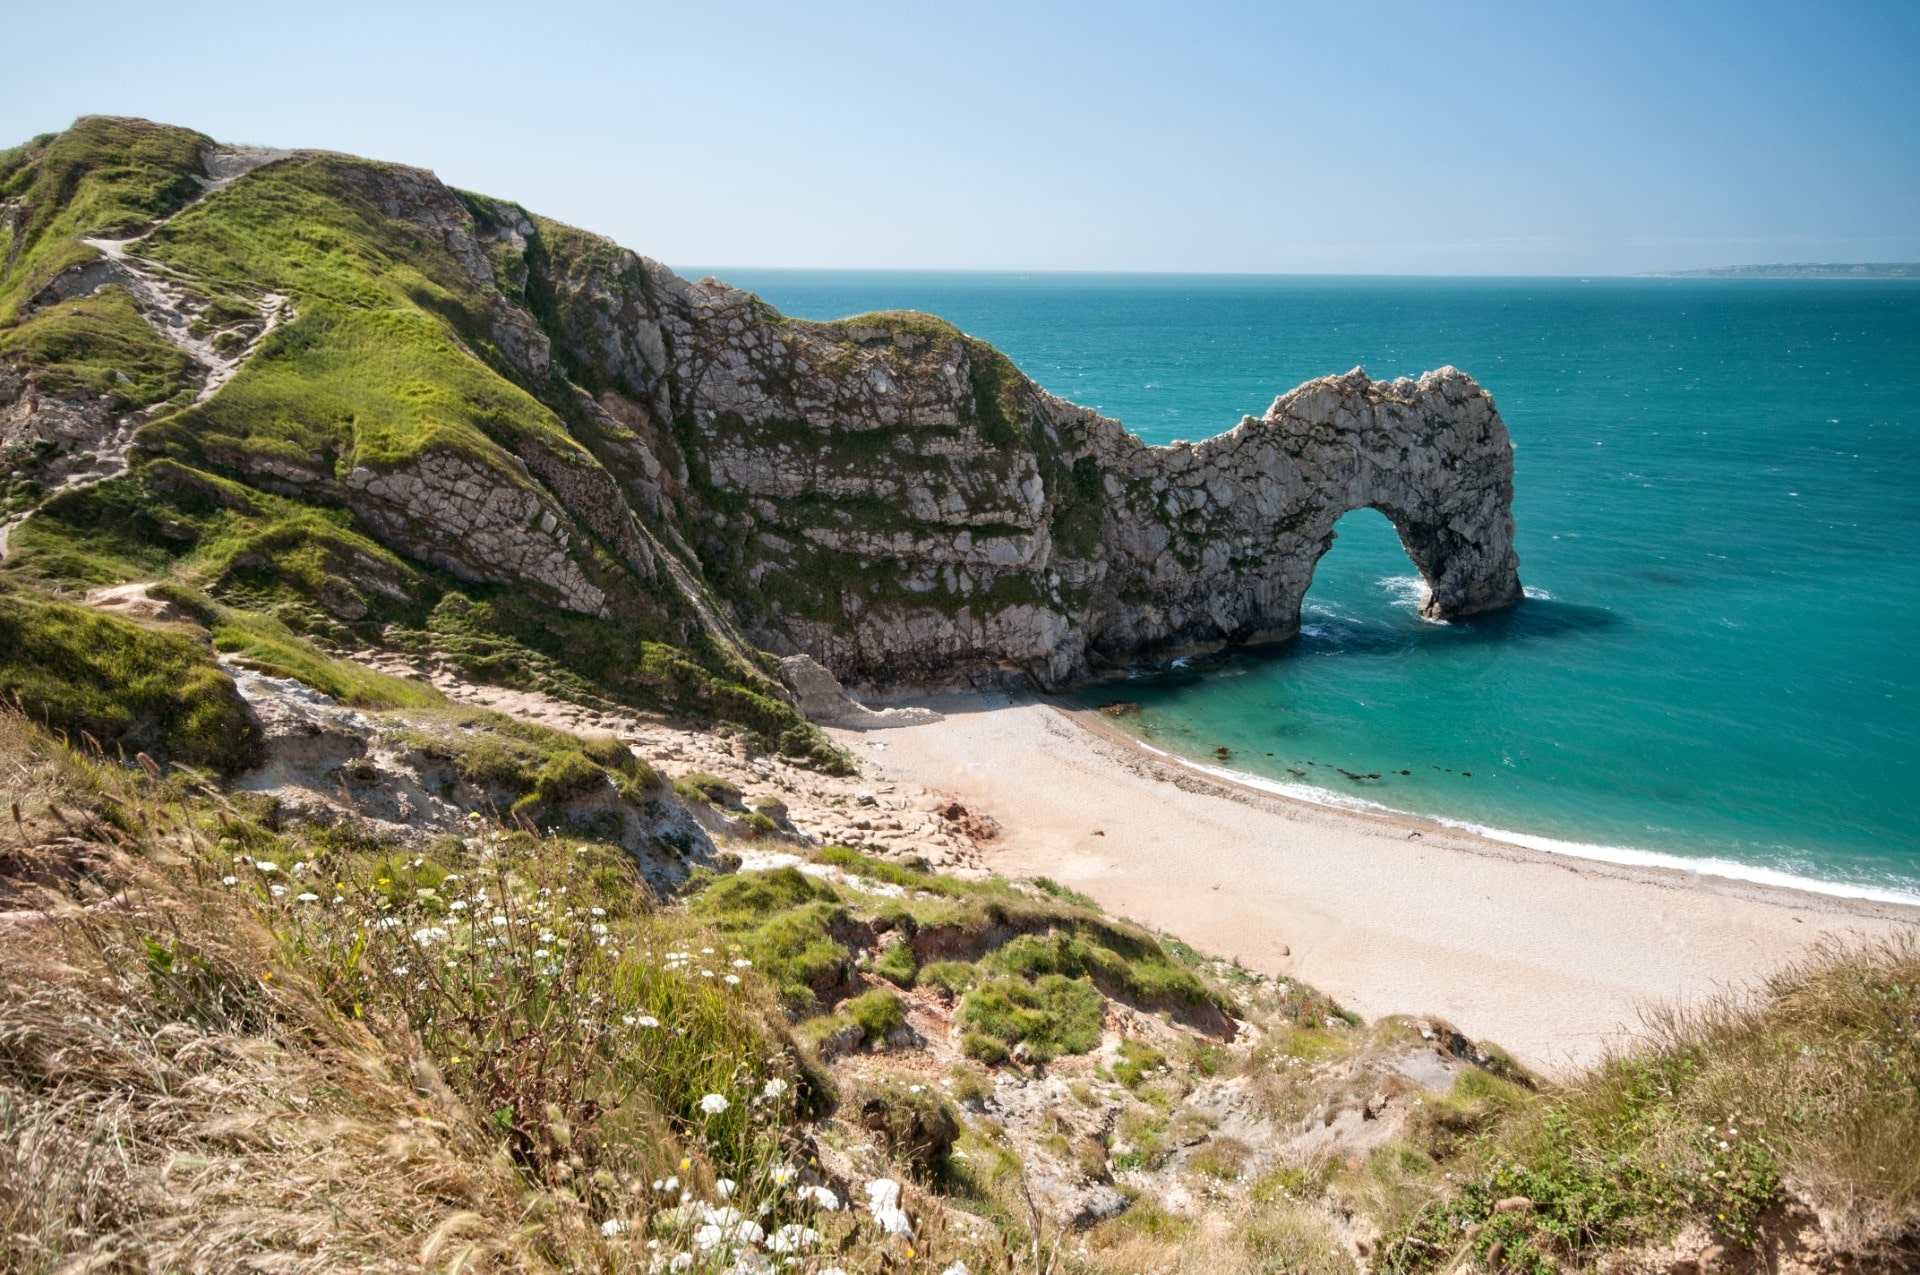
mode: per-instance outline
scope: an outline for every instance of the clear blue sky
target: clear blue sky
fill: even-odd
[[[136,114],[194,127],[225,140],[336,149],[430,167],[451,183],[509,198],[677,265],[1510,274],[1627,272],[1746,262],[1920,260],[1920,0],[1454,4],[1103,3],[522,3],[62,4],[2,0],[0,22],[10,48],[0,102],[0,145],[59,128],[81,113]]]

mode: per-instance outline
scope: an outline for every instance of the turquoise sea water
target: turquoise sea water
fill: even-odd
[[[1920,892],[1920,284],[1801,281],[1426,279],[935,274],[717,270],[796,316],[826,318],[886,307],[934,311],[1002,348],[1044,387],[1116,417],[1152,443],[1215,434],[1302,380],[1360,365],[1379,378],[1455,363],[1491,390],[1516,442],[1518,550],[1529,599],[1512,611],[1439,626],[1413,614],[1414,573],[1385,519],[1370,510],[1349,514],[1316,574],[1297,641],[1093,688],[1086,701],[1138,700],[1137,726],[1156,746],[1235,769],[1337,801],[1363,801],[1498,831],[1522,841],[1622,859],[1644,850],[1736,876],[1810,878],[1842,893]]]

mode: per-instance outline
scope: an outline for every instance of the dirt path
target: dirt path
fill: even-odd
[[[202,404],[234,377],[276,327],[294,315],[285,297],[269,290],[257,299],[260,328],[242,347],[227,353],[218,348],[218,332],[195,333],[197,309],[189,288],[128,251],[180,215],[248,173],[294,152],[247,148],[218,148],[207,153],[201,192],[181,208],[131,238],[87,238],[81,241],[101,254],[99,258],[64,273],[42,289],[27,308],[94,293],[106,285],[124,287],[147,324],[201,369],[202,378],[191,404]],[[133,441],[140,427],[171,409],[165,403],[115,418],[85,452],[87,460],[61,475],[47,488],[47,497],[96,485],[124,473]],[[32,511],[0,525],[0,562],[9,555],[11,534],[30,516]]]

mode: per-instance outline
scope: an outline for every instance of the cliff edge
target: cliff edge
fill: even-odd
[[[426,171],[321,152],[238,150],[147,121],[94,118],[0,155],[0,437],[9,461],[0,519],[27,574],[97,586],[164,573],[337,642],[472,649],[502,635],[596,685],[688,699],[685,669],[632,673],[633,650],[651,641],[752,697],[792,701],[770,656],[810,655],[845,682],[923,685],[1025,678],[1056,688],[1104,666],[1294,633],[1313,569],[1344,512],[1372,506],[1390,518],[1427,586],[1422,612],[1438,619],[1506,605],[1521,597],[1513,545],[1511,443],[1488,393],[1454,368],[1385,383],[1354,372],[1303,384],[1226,433],[1199,443],[1150,448],[1114,421],[1045,393],[994,348],[921,313],[884,313],[825,323],[796,320],[717,280],[691,281],[610,241],[447,186]],[[730,690],[691,695],[709,712],[780,722]]]

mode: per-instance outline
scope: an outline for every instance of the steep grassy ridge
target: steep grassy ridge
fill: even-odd
[[[751,656],[704,624],[625,505],[618,482],[572,435],[577,393],[546,367],[546,341],[523,309],[527,218],[513,206],[458,198],[424,175],[333,155],[292,154],[203,196],[208,139],[139,121],[97,119],[7,154],[6,266],[0,277],[0,363],[37,395],[107,394],[112,412],[151,409],[127,475],[56,495],[12,535],[10,571],[41,588],[165,578],[325,642],[430,651],[482,679],[737,723],[769,746],[838,769],[845,761],[791,709]],[[185,296],[197,330],[244,345],[266,304],[281,321],[215,396],[186,406],[193,367],[117,284],[65,301],[30,300],[99,255],[81,239],[146,231],[127,261]],[[447,504],[370,502],[367,476],[398,471],[420,491],[412,466],[438,455],[470,467]],[[549,586],[471,552],[460,518],[494,518],[493,535],[519,538],[575,584]],[[30,507],[46,443],[34,441],[29,414],[9,450],[8,506]],[[487,512],[515,491],[537,524],[521,530]],[[552,587],[604,598],[596,614],[569,614]]]

